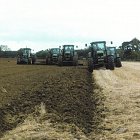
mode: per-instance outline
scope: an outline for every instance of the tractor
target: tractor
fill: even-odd
[[[47,65],[54,64],[58,64],[58,57],[61,51],[60,48],[50,48],[52,49],[48,50],[46,57],[46,63]]]
[[[22,48],[18,50],[17,59],[17,64],[34,64],[36,60],[35,54],[34,56],[31,52],[31,49],[29,48]]]
[[[66,65],[70,65],[77,66],[78,64],[78,56],[76,50],[75,52],[75,48],[74,45],[63,45],[63,47],[61,53],[58,58],[58,64],[59,66]]]
[[[107,69],[114,70],[115,65],[114,62],[114,55],[110,54],[108,54],[108,53],[106,45],[106,41],[96,41],[98,42],[94,42],[90,43],[88,57],[88,68],[89,72],[93,72],[93,71],[95,68],[104,67]]]
[[[121,59],[118,53],[117,52],[116,47],[107,47],[108,53],[109,55],[109,53],[114,56],[114,62],[116,67],[122,67],[121,60]]]

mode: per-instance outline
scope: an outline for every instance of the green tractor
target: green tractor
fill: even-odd
[[[58,57],[61,51],[60,48],[50,48],[52,49],[48,50],[46,57],[46,65],[54,64],[58,64]]]
[[[122,67],[121,60],[121,59],[118,53],[117,52],[116,47],[107,47],[108,53],[109,53],[114,56],[114,62],[116,67]]]
[[[60,56],[59,54],[58,63],[59,66],[66,65],[70,65],[77,66],[78,64],[78,55],[76,51],[75,50],[74,45],[63,45],[63,47]]]
[[[22,48],[18,50],[17,57],[17,64],[34,64],[36,61],[36,59],[35,54],[34,56],[31,52],[31,49],[29,48]]]
[[[93,72],[93,71],[95,68],[104,67],[107,69],[114,70],[115,65],[114,60],[114,55],[110,54],[108,54],[108,53],[106,45],[106,41],[97,41],[99,42],[94,42],[90,43],[88,57],[88,68],[89,72]]]

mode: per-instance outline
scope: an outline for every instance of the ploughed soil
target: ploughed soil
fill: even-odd
[[[50,66],[46,65],[17,65],[15,60],[9,59],[0,59],[0,125],[0,136],[2,140],[11,139],[15,139],[19,140],[26,139],[30,139],[63,140],[77,140],[98,139],[102,137],[104,128],[102,121],[104,120],[104,114],[102,113],[104,109],[104,103],[103,105],[104,97],[102,94],[101,89],[94,83],[94,79],[92,78],[92,74],[88,72],[86,66],[80,66],[76,67],[70,66],[59,67],[54,65]]]

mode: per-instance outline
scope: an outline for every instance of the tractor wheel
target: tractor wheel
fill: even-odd
[[[20,62],[17,58],[17,64],[20,64]]]
[[[62,56],[59,56],[58,59],[58,66],[62,66],[63,65]]]
[[[92,73],[94,68],[93,59],[91,58],[89,59],[88,60],[88,71]]]
[[[28,59],[28,64],[31,64],[31,59]]]
[[[36,58],[34,57],[32,57],[32,64],[35,64],[36,60]]]
[[[33,59],[32,62],[33,66],[35,63],[35,61]]]
[[[51,61],[49,57],[47,57],[46,60],[46,65],[50,65],[51,63]]]
[[[116,60],[116,67],[122,67],[121,60],[122,59],[118,58]]]
[[[48,60],[48,64],[51,65],[51,60],[49,56]]]
[[[109,69],[108,66],[108,64],[105,64],[105,68],[108,69]]]
[[[48,58],[46,58],[46,65],[48,65]]]
[[[112,56],[108,56],[107,60],[108,58],[108,61],[107,68],[111,70],[114,70],[115,66],[114,61],[114,57]]]
[[[78,64],[78,60],[77,56],[74,56],[73,59],[73,66],[77,66]]]

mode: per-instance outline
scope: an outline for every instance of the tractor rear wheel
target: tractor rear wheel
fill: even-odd
[[[59,56],[58,59],[58,66],[62,66],[63,65],[62,56]]]
[[[94,59],[90,58],[88,60],[88,71],[92,73],[94,68],[93,60]]]
[[[112,56],[108,56],[107,60],[108,58],[108,61],[107,68],[111,70],[114,70],[115,66],[114,61],[114,57]]]
[[[122,67],[121,60],[120,58],[116,58],[116,67]]]

